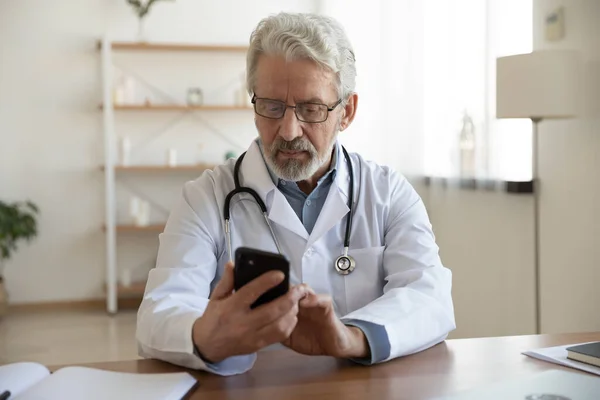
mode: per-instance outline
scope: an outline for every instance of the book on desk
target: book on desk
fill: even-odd
[[[573,360],[600,367],[600,342],[593,342],[585,344],[567,347],[566,349],[568,353],[567,357],[572,360]]]
[[[0,366],[0,396],[4,395],[10,400],[78,400],[82,399],[97,400],[143,399],[148,400],[181,400],[196,383],[196,379],[186,372],[177,373],[147,374],[124,373],[108,371],[86,367],[68,367],[62,368],[52,373],[43,365],[30,362],[23,362]]]
[[[588,342],[586,343],[575,343],[564,345],[536,349],[523,352],[522,354],[544,361],[561,365],[567,367],[585,371],[600,376],[600,365],[593,364],[592,362],[582,362],[580,359],[584,358],[588,361],[594,361],[593,353],[589,356],[590,349],[589,345],[600,343],[600,342]]]

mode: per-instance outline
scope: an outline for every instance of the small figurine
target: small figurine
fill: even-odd
[[[203,101],[203,97],[202,90],[199,88],[189,88],[187,94],[187,101],[188,105],[194,106],[198,106],[202,105]]]

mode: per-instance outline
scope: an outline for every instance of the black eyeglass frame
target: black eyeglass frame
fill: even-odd
[[[302,122],[307,123],[321,123],[327,121],[330,112],[334,110],[337,106],[341,104],[343,99],[340,98],[334,105],[330,107],[327,104],[311,102],[307,102],[299,103],[294,106],[291,106],[282,101],[268,98],[259,98],[254,93],[251,102],[254,107],[256,114],[264,118],[276,120],[284,117],[286,112],[288,108],[294,109],[294,113],[297,119]],[[325,119],[321,121],[308,121],[301,119],[296,110],[298,106],[307,105],[307,104],[311,105],[322,106],[326,106],[327,112]],[[281,104],[285,107],[283,112],[281,116],[276,118],[263,115],[259,113],[256,108],[256,100],[266,100],[274,102]]]

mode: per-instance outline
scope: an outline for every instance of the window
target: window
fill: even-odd
[[[333,16],[344,25],[357,54],[357,88],[360,98],[356,121],[340,138],[368,157],[392,166],[408,176],[430,176],[453,177],[459,175],[459,136],[465,110],[472,120],[475,130],[475,177],[503,180],[531,180],[531,124],[529,120],[495,120],[495,66],[497,57],[532,51],[532,0],[386,0],[379,2],[349,2],[341,0],[322,0],[318,3],[320,12]]]
[[[454,1],[434,0],[424,0],[423,19],[423,108],[424,164],[425,174],[429,176],[460,176],[460,143],[459,138],[465,113],[472,119],[475,131],[475,177],[492,178],[506,180],[531,180],[531,124],[529,120],[495,120],[495,65],[497,57],[532,51],[532,0],[458,0]]]

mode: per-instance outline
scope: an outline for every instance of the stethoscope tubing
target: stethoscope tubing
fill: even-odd
[[[268,212],[265,204],[255,190],[250,188],[241,186],[239,179],[239,169],[246,153],[244,152],[238,158],[234,167],[234,182],[235,188],[227,194],[224,203],[223,215],[225,223],[225,233],[227,237],[227,245],[230,261],[233,262],[232,256],[230,222],[230,207],[231,199],[236,195],[242,193],[246,193],[252,196],[260,208],[266,223],[279,253],[283,255],[280,245],[268,218]],[[354,181],[353,166],[349,154],[343,146],[341,147],[348,166],[349,174],[349,189],[348,204],[349,212],[347,217],[344,241],[344,246],[343,257],[349,258],[348,254],[352,222],[353,210]]]

